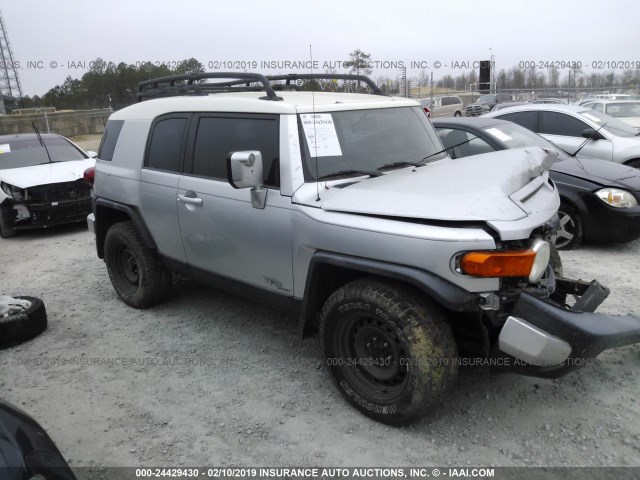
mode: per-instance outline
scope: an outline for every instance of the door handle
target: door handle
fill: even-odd
[[[203,199],[198,197],[195,193],[196,192],[188,191],[183,195],[179,194],[177,198],[178,202],[188,205],[199,207],[202,207],[203,203]]]

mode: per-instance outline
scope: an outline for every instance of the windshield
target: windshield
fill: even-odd
[[[494,138],[506,148],[517,148],[535,146],[543,147],[542,148],[559,152],[562,159],[568,158],[568,154],[551,142],[537,134],[517,124],[500,124],[482,129],[488,134]]]
[[[629,125],[611,116],[598,111],[596,110],[590,109],[577,113],[581,116],[596,124],[599,127],[606,123],[604,129],[617,136],[630,137],[638,135],[638,131]]]
[[[357,170],[362,171],[377,171],[380,167],[407,162],[420,162],[427,157],[443,149],[442,145],[421,107],[395,107],[397,108],[365,109],[299,115],[301,135],[304,173],[306,181],[313,181],[342,172]],[[442,152],[429,159],[430,161],[446,157],[446,153]]]
[[[6,143],[0,143],[0,170],[5,169],[18,168],[32,166],[49,163],[49,159],[45,150],[41,145],[38,138],[17,139]],[[60,137],[54,138],[43,138],[52,162],[62,162],[76,160],[81,160],[88,158],[78,149],[65,139]]]
[[[638,102],[610,103],[606,104],[606,114],[616,117],[640,117],[640,101]]]
[[[487,95],[483,95],[478,98],[476,102],[477,103],[489,103],[497,101],[495,95],[491,94]]]

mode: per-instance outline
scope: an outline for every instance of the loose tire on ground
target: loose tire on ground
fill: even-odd
[[[320,336],[325,365],[342,395],[356,408],[369,417],[387,424],[398,425],[407,424],[420,418],[431,408],[442,400],[454,383],[458,368],[456,343],[450,328],[444,320],[444,314],[438,305],[402,284],[374,278],[364,278],[352,282],[335,291],[325,303],[321,317]]]
[[[171,284],[171,274],[160,262],[157,256],[142,241],[132,223],[128,221],[115,224],[109,228],[105,240],[105,261],[110,278],[117,293],[124,302],[133,307],[143,309],[158,303],[165,298]]]
[[[571,250],[577,247],[581,244],[583,236],[583,227],[582,220],[578,212],[572,207],[565,203],[561,203],[558,212],[560,220],[560,229],[555,237],[555,246],[560,250]]]
[[[27,296],[21,296],[20,299],[28,300],[32,304],[29,308],[23,312],[4,317],[0,317],[0,347],[5,347],[20,343],[30,339],[36,336],[46,329],[47,325],[47,316],[45,307],[43,301],[39,298]]]
[[[10,238],[15,236],[17,232],[13,226],[11,219],[11,209],[6,207],[0,206],[0,238]]]

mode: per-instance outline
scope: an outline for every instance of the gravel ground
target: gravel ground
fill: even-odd
[[[482,368],[463,368],[457,387],[447,402],[418,424],[403,428],[388,427],[362,416],[344,402],[322,366],[317,338],[299,341],[295,317],[182,278],[177,282],[165,304],[143,311],[130,308],[117,299],[102,261],[96,257],[93,236],[82,226],[72,226],[25,233],[0,243],[0,292],[40,296],[45,302],[49,317],[49,329],[32,341],[0,351],[0,396],[26,410],[43,424],[72,466],[235,466],[386,466],[445,465],[462,466],[640,466],[640,387],[637,379],[640,368],[640,347],[634,346],[603,353],[592,365],[556,381],[492,373]],[[624,245],[593,246],[562,254],[566,275],[590,280],[596,277],[613,291],[600,310],[615,314],[640,311],[640,241]]]

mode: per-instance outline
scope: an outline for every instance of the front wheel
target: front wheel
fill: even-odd
[[[578,212],[572,207],[562,202],[558,211],[560,223],[559,229],[554,237],[554,242],[557,249],[562,250],[570,250],[575,248],[580,245],[583,237],[583,227],[582,220]]]
[[[132,223],[127,221],[115,224],[109,228],[105,240],[105,261],[110,278],[117,293],[124,302],[135,308],[146,308],[160,302],[166,295],[171,284],[171,273],[162,265],[157,257],[142,241]]]
[[[461,117],[462,115],[463,114],[459,111],[457,111],[454,113],[454,117]]]
[[[12,209],[0,205],[0,238],[10,238],[15,236],[17,232],[13,225],[11,211],[12,213]]]
[[[341,393],[349,403],[366,415],[381,422],[394,425],[406,424],[419,419],[432,407],[441,401],[454,383],[458,368],[456,342],[440,308],[434,303],[401,284],[373,278],[364,278],[352,282],[335,291],[325,303],[321,319],[320,332],[323,355],[328,370]]]

